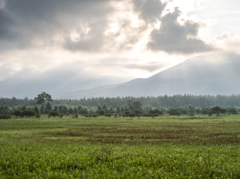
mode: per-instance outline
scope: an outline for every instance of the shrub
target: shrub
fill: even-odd
[[[36,116],[36,118],[40,118],[40,114],[36,114],[35,118]]]
[[[177,109],[171,108],[173,109],[171,109],[167,112],[171,115],[173,115],[180,116],[181,114],[181,112]]]
[[[205,108],[203,110],[202,108],[202,113],[203,115],[207,115],[209,113],[209,109]]]
[[[9,115],[0,115],[0,119],[10,119],[12,117]]]
[[[229,107],[227,111],[228,111],[229,114],[238,114],[237,109],[236,108],[231,106],[232,107]]]
[[[143,113],[144,118],[145,117],[149,117],[151,115],[148,113]]]
[[[54,117],[59,116],[59,113],[55,111],[51,111],[47,114],[51,117],[52,115]]]
[[[22,111],[21,110],[17,110],[13,112],[13,115],[17,116],[15,117],[22,116]]]
[[[97,113],[102,116],[105,115],[105,111],[103,110],[98,110]]]
[[[126,117],[128,117],[130,113],[129,111],[126,111],[124,112]]]
[[[26,110],[22,112],[22,116],[31,117],[35,116],[36,115],[35,111],[31,110]]]
[[[89,117],[98,117],[98,114],[90,114]]]
[[[151,110],[148,112],[155,115],[156,114],[162,115],[164,113],[158,109],[153,109],[155,110]]]
[[[62,118],[63,117],[63,113],[60,113],[59,117]]]
[[[111,117],[113,115],[110,113],[106,113],[105,116],[107,117]]]
[[[215,113],[218,117],[221,113],[224,114],[225,114],[227,110],[223,108],[220,107],[220,106],[216,106],[212,108],[211,109],[212,114]]]
[[[210,112],[208,112],[209,117],[211,117],[212,113],[213,114],[211,110]]]
[[[128,116],[131,117],[135,117],[135,113],[131,112],[131,114],[130,112]]]
[[[160,115],[157,113],[152,113],[154,114],[150,113],[144,113],[143,116],[146,117],[154,117]]]

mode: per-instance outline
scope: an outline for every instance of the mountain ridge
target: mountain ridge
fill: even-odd
[[[132,96],[136,97],[145,96],[173,95],[180,94],[206,95],[227,94],[240,94],[240,83],[238,83],[240,77],[240,73],[238,69],[240,69],[240,62],[239,58],[229,59],[228,57],[226,60],[218,61],[210,61],[207,59],[193,58],[195,59],[190,59],[170,68],[160,72],[148,78],[138,78],[127,82],[114,85],[97,87],[91,89],[85,90],[80,90],[73,93],[69,93],[60,97],[62,99],[77,99],[85,97],[89,98],[94,97],[111,97]]]

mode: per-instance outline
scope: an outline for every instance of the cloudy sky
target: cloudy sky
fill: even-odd
[[[93,78],[115,78],[117,83],[140,77],[145,78],[187,59],[196,57],[216,54],[239,53],[240,45],[240,39],[239,35],[240,29],[240,1],[232,0],[170,0],[166,1],[154,0],[43,0],[0,0],[0,81],[6,80],[10,78],[18,78],[27,79],[39,75],[45,77],[54,73],[54,78],[59,78],[63,71],[64,74],[77,73]]]

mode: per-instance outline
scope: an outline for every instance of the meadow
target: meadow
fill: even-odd
[[[74,118],[66,117],[60,118],[56,117],[48,118],[43,116],[39,119],[33,118],[14,118],[6,120],[0,120],[0,178],[11,178],[15,179],[40,178],[63,179],[78,178],[240,178],[240,150],[239,146],[240,138],[240,116],[234,115],[224,115],[222,116],[183,116],[177,117],[165,116],[161,116],[153,118],[145,117],[135,118],[111,117],[104,117],[90,118],[84,117]]]

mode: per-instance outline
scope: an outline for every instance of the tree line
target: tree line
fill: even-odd
[[[177,95],[169,96],[167,95],[155,97],[117,97],[113,98],[105,97],[107,98],[102,97],[77,99],[72,100],[70,99],[52,99],[52,106],[64,105],[68,107],[73,106],[80,106],[78,105],[85,106],[91,108],[97,108],[100,103],[101,105],[105,104],[108,106],[112,106],[113,108],[117,108],[117,106],[124,106],[128,100],[135,101],[139,101],[144,106],[149,105],[155,108],[161,109],[162,107],[167,109],[174,108],[184,107],[190,104],[198,108],[209,108],[215,106],[226,107],[231,106],[235,106],[236,108],[240,108],[240,95],[214,95],[216,96],[210,95],[191,95],[187,94],[185,95]],[[19,106],[36,106],[36,99],[27,99],[29,98],[20,99],[14,98],[0,98],[0,104],[6,104],[11,108],[15,108]]]
[[[218,106],[198,108],[191,104],[179,107],[172,107],[168,108],[160,107],[162,108],[152,106],[148,104],[149,105],[142,105],[141,101],[135,101],[128,99],[124,105],[116,105],[118,107],[108,106],[104,103],[97,106],[92,107],[88,107],[80,105],[76,106],[56,105],[53,104],[54,102],[49,94],[44,92],[38,95],[34,100],[34,106],[26,106],[26,105],[14,107],[12,108],[5,104],[0,105],[0,115],[5,116],[9,116],[13,115],[21,117],[25,116],[29,117],[33,116],[40,117],[40,114],[48,114],[49,117],[54,116],[58,116],[62,117],[64,115],[69,115],[77,117],[80,113],[80,115],[97,117],[97,116],[102,115],[108,116],[115,115],[127,116],[131,117],[138,116],[156,116],[161,115],[165,113],[171,115],[185,115],[190,114],[188,115],[202,114],[206,115],[207,114],[210,116],[215,113],[218,115],[222,113],[234,114],[238,114],[237,108],[233,106],[227,107],[222,107]]]

